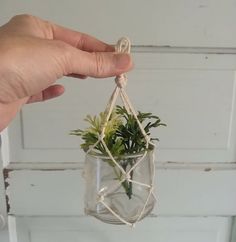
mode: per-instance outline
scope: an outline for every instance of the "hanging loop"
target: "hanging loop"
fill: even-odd
[[[119,53],[130,53],[131,48],[131,44],[130,40],[126,37],[121,37],[123,38],[119,39],[115,47],[116,52]],[[123,74],[116,76],[115,80],[116,84],[119,88],[124,88],[126,86],[127,82],[127,78],[126,74]]]
[[[119,39],[115,47],[116,52],[121,53],[130,53],[131,48],[131,44],[130,40],[126,37],[121,37],[123,38]]]

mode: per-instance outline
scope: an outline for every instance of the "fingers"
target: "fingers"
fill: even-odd
[[[75,50],[71,50],[70,55],[67,55],[67,64],[66,68],[69,72],[66,74],[76,74],[93,77],[98,77],[100,78],[105,77],[109,77],[119,75],[128,71],[132,68],[133,64],[131,58],[129,54],[120,54],[109,52],[97,52],[91,53],[83,51],[73,48]]]
[[[93,37],[86,34],[71,30],[61,26],[53,24],[51,24],[52,29],[53,33],[53,38],[56,40],[60,40],[65,42],[75,47],[85,51],[92,52],[113,52],[115,51],[114,47],[103,42]]]
[[[63,94],[65,90],[63,86],[58,84],[51,86],[39,93],[30,97],[27,103],[41,102],[44,101],[57,97]]]
[[[88,52],[106,52],[104,51],[114,52],[114,47],[103,42],[93,37],[86,34],[82,33],[60,26],[50,22],[31,15],[25,14],[15,16],[9,21],[7,25],[11,27],[14,32],[19,32],[22,34],[28,34],[33,35],[37,37],[48,39],[60,40],[72,46]]]
[[[77,74],[70,74],[66,76],[76,78],[82,79],[86,79],[87,77],[88,76]]]

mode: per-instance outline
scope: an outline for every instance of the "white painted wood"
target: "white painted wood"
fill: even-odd
[[[235,216],[232,220],[232,227],[231,232],[232,230],[231,237],[231,242],[235,242],[236,240],[236,218]]]
[[[2,230],[0,232],[0,241],[3,242],[9,242],[9,237],[8,230],[6,229]]]
[[[16,218],[12,216],[8,216],[8,220],[9,232],[9,242],[18,242],[18,238],[17,230],[22,232],[19,232],[18,233],[22,233],[23,231],[21,230],[21,226],[19,224],[17,229],[16,224]],[[27,234],[26,236],[28,236]]]
[[[5,187],[4,183],[3,172],[2,173],[3,166],[2,162],[4,155],[3,157],[4,151],[2,146],[1,148],[1,137],[2,133],[0,133],[0,233],[1,231],[1,230],[5,229],[6,225],[7,225],[6,218],[6,206],[5,191]]]
[[[173,0],[168,1],[164,0],[154,0],[142,1],[110,0],[111,1],[103,0],[98,1],[88,0],[79,0],[61,1],[59,5],[57,0],[38,1],[36,0],[26,1],[9,0],[1,2],[0,17],[1,24],[7,20],[7,19],[16,14],[23,13],[31,13],[81,31],[89,33],[107,41],[115,43],[118,38],[125,35],[130,37],[135,45],[183,46],[203,46],[226,47],[236,47],[236,31],[235,27],[236,17],[235,13],[236,9],[235,1],[231,0],[190,0],[181,0],[177,1]]]
[[[154,215],[183,216],[210,216],[214,215],[229,216],[236,215],[236,170],[212,170],[212,171],[180,169],[163,169],[157,169],[157,182],[156,182],[158,202],[153,212]],[[17,170],[9,172],[7,195],[8,195],[10,204],[10,214],[27,216],[36,215],[61,215],[72,216],[77,215],[84,216],[83,210],[84,182],[82,178],[80,169],[54,170]]]
[[[5,193],[5,189],[3,175],[2,171],[3,167],[2,160],[3,162],[4,152],[3,147],[1,147],[1,136],[6,134],[2,133],[0,133],[0,172],[1,170],[0,175],[0,241],[3,242],[9,242],[8,232],[7,225],[7,219],[6,204]]]
[[[58,217],[32,217],[15,217],[16,224],[13,233],[17,232],[17,240],[10,240],[10,242],[76,242],[80,242],[84,241],[89,242],[98,242],[103,241],[116,242],[121,241],[139,242],[143,241],[156,242],[200,242],[229,242],[231,222],[231,218],[219,217],[200,218],[170,217],[149,218],[139,223],[134,230],[124,226],[117,226],[104,224],[94,219],[88,218],[83,219],[76,217],[72,218]]]
[[[0,136],[1,134],[1,142],[2,140],[1,147],[1,153],[2,161],[1,159],[2,167],[6,167],[10,162],[10,157],[9,159],[10,153],[9,147],[10,149],[9,143],[8,128],[6,128],[1,132]]]
[[[160,137],[159,151],[157,158],[159,162],[173,161],[180,162],[236,162],[236,150],[235,79],[236,55],[160,53],[134,53],[136,67],[129,75],[129,80],[127,91],[136,108],[145,111],[150,111],[159,115],[168,126],[158,130],[152,135]],[[113,79],[105,80],[98,80],[90,79],[81,81],[65,78],[63,83],[66,87],[66,93],[63,97],[41,104],[27,105],[9,128],[10,151],[10,162],[83,162],[83,153],[79,148],[80,138],[68,136],[69,130],[85,126],[84,118],[88,113],[96,114],[103,110],[111,92],[114,87]]]
[[[198,170],[204,171],[221,170],[235,170],[236,168],[236,163],[230,163],[220,162],[212,163],[214,162],[205,163],[183,162],[157,162],[156,165],[156,169],[161,169],[182,170],[193,170],[191,171]],[[13,170],[62,170],[79,169],[83,169],[84,164],[82,163],[76,162],[64,162],[66,163],[58,162],[37,162],[39,163],[33,162],[17,162],[15,163],[13,162],[7,166],[6,165],[6,169]]]

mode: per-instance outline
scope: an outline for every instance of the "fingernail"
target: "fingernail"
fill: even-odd
[[[129,54],[116,54],[115,57],[115,64],[116,68],[121,69],[127,69],[128,65],[129,67],[131,63],[131,58]]]

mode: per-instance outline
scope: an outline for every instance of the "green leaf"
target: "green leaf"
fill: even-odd
[[[72,130],[69,135],[74,135],[82,137],[83,142],[80,147],[85,151],[88,151],[92,145],[94,145],[98,140],[103,128],[105,127],[105,134],[104,141],[113,156],[122,156],[128,154],[134,154],[146,150],[146,142],[135,118],[134,115],[130,114],[124,107],[117,105],[107,122],[106,121],[107,112],[102,112],[97,116],[86,115],[85,121],[90,125],[85,130],[78,129]],[[150,136],[150,130],[154,128],[161,126],[166,126],[166,124],[162,123],[159,117],[149,112],[145,113],[138,111],[137,116],[138,119],[142,124],[146,133]],[[107,155],[106,149],[100,141],[94,148],[99,154]],[[152,141],[159,141],[159,139],[155,137],[150,137]],[[149,148],[154,148],[150,146]]]

